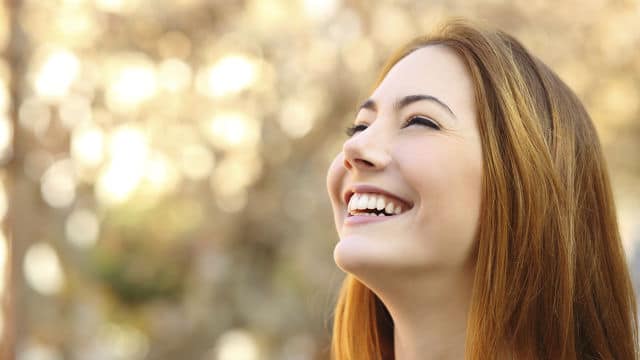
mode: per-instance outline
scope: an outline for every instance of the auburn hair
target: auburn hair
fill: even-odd
[[[537,58],[528,52],[518,40],[502,31],[489,29],[458,19],[447,22],[431,34],[414,40],[402,48],[389,60],[377,82],[381,81],[394,64],[415,50],[429,45],[442,45],[454,50],[465,63],[473,80],[478,123],[482,146],[483,166],[480,222],[472,253],[475,274],[467,323],[465,359],[638,359],[636,302],[619,233],[612,193],[601,146],[592,122],[580,100],[558,76]],[[381,300],[368,288],[349,273],[345,278],[334,311],[331,356],[333,360],[363,360],[394,359],[393,321]]]

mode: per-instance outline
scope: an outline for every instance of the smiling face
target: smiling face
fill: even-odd
[[[327,184],[340,240],[334,250],[334,260],[341,269],[363,279],[436,270],[449,272],[461,270],[467,262],[476,234],[479,219],[482,177],[482,153],[474,97],[473,82],[464,63],[454,51],[442,45],[431,45],[416,50],[395,64],[359,111],[354,122],[355,132],[346,142],[328,170]],[[363,212],[377,212],[381,206],[387,207],[389,203],[393,203],[394,216],[372,216]],[[354,198],[349,205],[353,191]]]

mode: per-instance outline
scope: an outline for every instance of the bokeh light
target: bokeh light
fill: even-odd
[[[126,60],[113,60],[110,78],[110,82],[106,90],[106,101],[107,105],[112,111],[123,112],[134,110],[138,105],[154,96],[157,89],[157,82],[155,65],[142,54],[132,54],[125,57]]]
[[[43,242],[39,242],[32,245],[28,248],[25,254],[23,266],[24,275],[28,284],[34,290],[43,295],[52,295],[59,294],[63,289],[65,281],[58,255],[51,245]]]
[[[203,145],[195,144],[187,144],[182,149],[179,163],[181,166],[181,170],[186,177],[195,180],[205,179],[211,172],[215,164],[215,155]]]
[[[189,64],[179,59],[171,58],[163,61],[159,67],[159,82],[161,87],[166,91],[174,93],[182,91],[188,88],[190,84],[192,75],[192,71]]]
[[[251,148],[256,146],[260,140],[260,124],[252,117],[244,113],[238,112],[223,112],[213,116],[207,125],[206,131],[212,145],[223,150],[231,150],[235,148]]]
[[[336,11],[340,5],[340,1],[336,0],[304,0],[303,3],[305,12],[309,17],[320,20],[325,20],[330,18]]]
[[[98,348],[97,353],[108,359],[144,359],[147,355],[149,346],[147,337],[139,330],[131,326],[112,323],[106,325],[101,328],[98,334]]]
[[[216,355],[215,359],[220,360],[256,360],[260,359],[260,353],[257,344],[251,334],[243,330],[233,329],[222,335],[218,341]]]
[[[96,125],[88,123],[74,128],[71,139],[71,153],[75,163],[81,166],[90,167],[96,167],[102,163],[104,156],[105,139],[104,132]]]
[[[35,90],[37,94],[44,98],[57,99],[67,94],[71,85],[75,79],[80,69],[80,61],[74,53],[65,49],[57,49],[49,52],[46,56],[35,75],[34,84]]]
[[[153,152],[150,156],[145,166],[144,180],[145,184],[144,189],[147,191],[160,194],[174,190],[180,182],[180,173],[179,171],[169,157],[159,152]]]
[[[136,9],[139,5],[139,0],[94,0],[97,8],[102,11],[113,13],[122,13],[131,12]]]
[[[68,241],[79,248],[89,248],[96,244],[99,235],[100,225],[98,217],[89,209],[79,208],[69,214],[65,223],[65,231]]]
[[[76,183],[75,174],[72,161],[69,159],[63,159],[54,163],[46,170],[41,179],[41,193],[44,200],[49,206],[56,208],[63,208],[72,204],[76,195]]]
[[[198,90],[205,95],[212,97],[220,97],[235,94],[251,86],[257,79],[258,75],[258,68],[254,61],[243,55],[232,54],[224,57],[211,66],[200,71],[197,81]]]

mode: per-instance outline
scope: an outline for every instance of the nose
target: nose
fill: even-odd
[[[391,156],[388,150],[388,140],[381,134],[375,134],[373,126],[372,126],[347,140],[343,145],[344,161],[344,167],[348,170],[352,170],[356,169],[360,171],[378,171],[384,169],[391,161]]]

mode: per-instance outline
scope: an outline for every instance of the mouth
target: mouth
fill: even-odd
[[[402,198],[385,190],[368,185],[358,185],[345,192],[344,198],[347,205],[347,217],[375,217],[384,218],[398,216],[413,208],[413,203]]]

